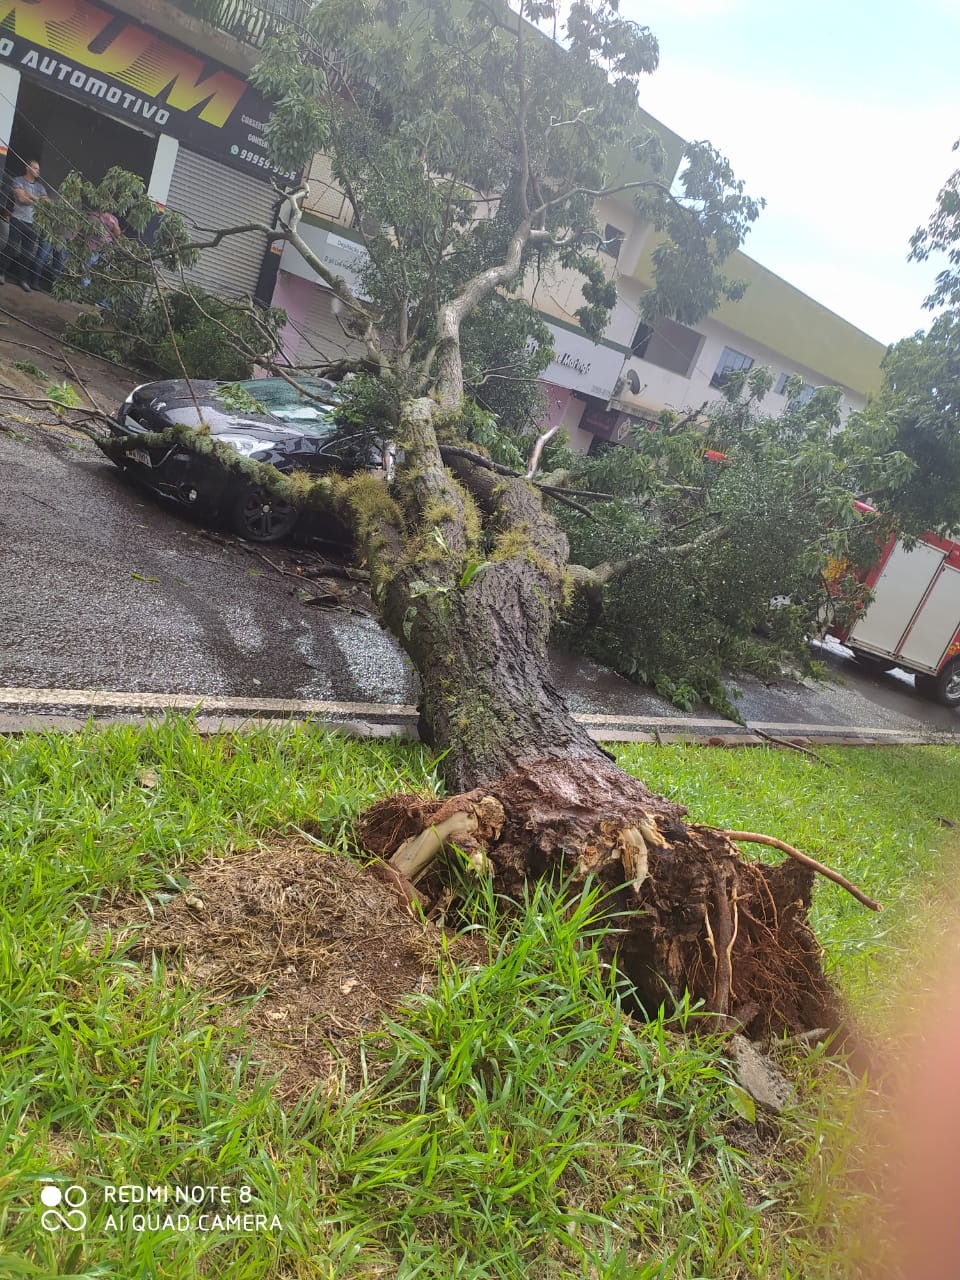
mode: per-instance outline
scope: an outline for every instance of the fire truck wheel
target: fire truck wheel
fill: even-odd
[[[937,678],[937,698],[946,705],[952,707],[960,706],[960,657],[956,657],[944,666]]]
[[[886,658],[859,650],[853,650],[855,661],[866,670],[878,673],[889,671],[896,665],[894,661]]]
[[[936,677],[918,673],[914,679],[918,692],[949,707],[960,707],[960,657],[956,657],[946,664]]]

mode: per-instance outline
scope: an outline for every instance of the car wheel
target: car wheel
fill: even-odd
[[[891,670],[896,665],[895,661],[876,655],[871,654],[858,650],[853,650],[853,655],[856,662],[866,670],[877,673],[881,673]]]
[[[243,538],[253,542],[266,543],[276,541],[289,534],[297,520],[297,510],[289,503],[270,494],[262,488],[254,487],[245,490],[233,505],[232,522],[234,530]]]
[[[918,673],[915,678],[915,684],[918,691],[925,696],[940,702],[949,707],[960,707],[960,655],[947,663],[938,675],[934,676]]]

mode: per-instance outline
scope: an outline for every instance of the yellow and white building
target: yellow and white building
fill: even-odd
[[[44,178],[54,186],[73,167],[95,182],[117,162],[141,174],[156,203],[180,211],[199,232],[248,222],[274,225],[280,205],[272,169],[263,132],[271,107],[246,81],[264,39],[279,23],[302,18],[309,0],[221,0],[215,27],[167,0],[11,0],[0,8],[0,144],[11,174],[20,174],[26,159],[39,159]],[[725,370],[766,365],[776,378],[765,407],[774,412],[784,404],[783,383],[797,373],[808,387],[840,385],[846,411],[859,407],[878,385],[884,346],[742,253],[732,256],[726,274],[749,281],[746,293],[690,328],[664,319],[651,330],[640,321],[641,297],[649,285],[653,229],[636,215],[629,192],[601,202],[596,215],[605,235],[602,256],[619,297],[602,342],[594,343],[579,329],[574,315],[582,302],[580,277],[568,272],[548,274],[527,286],[530,300],[550,327],[557,356],[545,373],[549,423],[563,422],[575,448],[585,450],[597,439],[617,440],[632,419],[654,419],[664,408],[691,410],[718,395],[716,380]],[[268,247],[266,236],[254,230],[205,253],[193,275],[199,285],[226,294],[245,294],[287,310],[286,355],[303,365],[336,358],[356,348],[341,327],[332,293],[289,245]],[[332,179],[327,157],[316,156],[309,170],[310,196],[301,230],[315,252],[348,280],[354,280],[366,254],[345,198]],[[680,165],[683,142],[674,132],[646,116],[668,158],[663,181],[671,181]],[[625,181],[644,175],[626,151],[615,168]]]

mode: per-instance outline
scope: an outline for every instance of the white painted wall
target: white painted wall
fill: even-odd
[[[641,391],[634,397],[625,386],[617,395],[618,403],[629,413],[631,405],[641,414],[655,414],[665,408],[686,411],[720,398],[720,393],[709,385],[724,348],[729,347],[754,359],[754,367],[766,367],[778,378],[781,373],[797,374],[808,384],[816,387],[835,384],[819,372],[790,359],[789,355],[761,345],[708,317],[693,327],[705,339],[687,376],[682,376],[636,356],[626,358],[624,368],[635,371],[641,383]],[[625,281],[621,281],[621,299],[617,311],[619,331],[628,328],[627,315],[635,316],[631,337],[639,319],[638,292]],[[865,396],[844,386],[841,410],[843,417],[865,405]],[[771,415],[778,415],[786,405],[785,397],[771,390],[760,403],[760,409]]]
[[[708,318],[694,327],[704,340],[687,377],[637,357],[621,357],[608,346],[595,346],[587,340],[557,326],[558,350],[575,349],[575,355],[592,366],[588,375],[570,365],[552,365],[544,379],[602,397],[610,392],[619,372],[634,369],[641,383],[641,392],[634,397],[625,386],[616,392],[617,405],[625,411],[652,418],[665,408],[685,411],[719,398],[720,393],[709,385],[725,345],[754,358],[754,366],[767,366],[776,378],[782,373],[797,374],[810,386],[832,385],[825,376]],[[618,260],[601,256],[609,277],[617,282],[618,299],[604,336],[605,342],[625,347],[630,345],[640,321],[640,285],[632,275],[652,228],[615,200],[604,200],[598,207],[596,217],[601,230],[609,223],[624,230],[626,237]],[[529,276],[520,291],[548,321],[553,318],[576,324],[573,312],[583,303],[580,275],[549,263],[541,273]],[[318,154],[310,167],[311,195],[306,208],[333,220],[344,221],[348,215],[343,194],[332,178],[329,159]],[[586,449],[593,437],[575,425],[583,411],[582,402],[576,402],[568,427],[573,447]],[[841,409],[844,416],[864,405],[864,397],[844,387]],[[771,391],[761,403],[762,410],[774,416],[785,408],[786,398]],[[294,263],[285,250],[283,266],[298,274],[313,275],[301,263]],[[329,234],[301,224],[302,233],[327,238]],[[611,372],[621,358],[621,369]]]
[[[799,364],[783,354],[763,346],[708,318],[696,327],[705,340],[689,376],[683,377],[636,357],[628,358],[625,367],[634,369],[645,388],[634,398],[625,389],[619,398],[626,402],[631,400],[648,412],[668,408],[687,410],[719,398],[721,394],[709,385],[724,348],[729,347],[753,358],[755,367],[767,367],[777,379],[781,373],[796,374],[813,387],[836,384],[817,371]],[[785,397],[771,390],[760,403],[761,410],[772,415],[778,415],[786,405]],[[866,397],[844,386],[842,406],[844,416],[864,405]]]

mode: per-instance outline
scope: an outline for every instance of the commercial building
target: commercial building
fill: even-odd
[[[727,301],[693,328],[663,319],[652,329],[641,321],[641,298],[651,284],[651,252],[656,239],[651,225],[640,220],[628,196],[603,200],[596,216],[605,237],[600,255],[617,286],[618,300],[601,343],[594,343],[578,326],[575,314],[583,302],[580,277],[569,271],[542,272],[527,292],[551,332],[556,355],[542,377],[548,397],[548,424],[563,423],[574,449],[587,450],[595,440],[620,441],[633,421],[654,421],[665,407],[686,412],[718,397],[724,372],[757,366],[771,369],[775,382],[762,407],[774,415],[785,407],[787,380],[799,375],[806,395],[824,384],[841,387],[843,414],[862,407],[868,394],[880,388],[883,345],[744,254],[735,252],[724,270],[731,278],[748,281],[747,291],[739,301]],[[359,348],[342,329],[337,298],[291,246],[283,247],[274,301],[290,315],[285,347],[290,358],[301,363],[355,353]],[[326,157],[317,156],[309,174],[311,192],[300,231],[318,257],[354,286],[366,255],[344,195],[333,180]],[[680,167],[683,143],[679,136],[647,117],[662,139],[672,175]]]
[[[586,451],[596,439],[619,441],[634,421],[655,421],[664,408],[688,412],[718,397],[725,372],[764,366],[774,374],[774,384],[761,406],[773,415],[785,407],[787,380],[799,375],[806,395],[822,385],[841,387],[843,414],[862,407],[868,394],[879,389],[884,346],[739,251],[726,266],[730,277],[748,280],[748,289],[740,301],[727,302],[693,328],[663,319],[652,329],[640,319],[641,296],[651,283],[648,272],[650,228],[639,225],[630,206],[602,210],[618,219],[604,224],[609,232],[622,231],[622,242],[612,235],[610,242],[619,251],[608,267],[617,284],[618,301],[601,344],[593,342],[576,324],[575,313],[582,301],[579,278],[563,273],[538,278],[535,304],[552,335],[555,357],[542,376],[548,398],[548,423],[562,422],[574,448]],[[283,247],[274,301],[289,313],[286,347],[290,359],[303,363],[360,352],[357,344],[343,331],[337,299],[291,246]],[[327,181],[318,183],[300,232],[320,259],[354,287],[367,252],[348,224],[340,193]]]
[[[164,0],[127,0],[118,6],[100,0],[0,0],[0,148],[7,156],[7,172],[16,176],[28,159],[39,159],[43,179],[55,190],[69,170],[77,169],[95,183],[115,164],[139,174],[157,205],[180,211],[196,229],[258,221],[272,225],[279,201],[269,179],[277,173],[270,164],[263,132],[271,107],[246,81],[257,56],[256,44],[269,30],[265,16],[251,25],[239,22],[239,6],[221,5],[225,18],[237,7],[240,39],[195,18]],[[199,284],[230,293],[271,295],[275,270],[262,278],[267,245],[262,233],[236,237],[205,256],[194,275]]]

